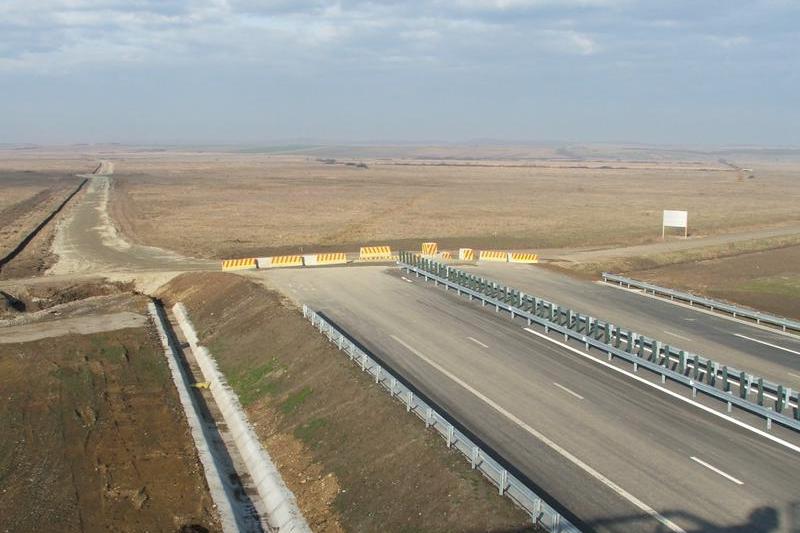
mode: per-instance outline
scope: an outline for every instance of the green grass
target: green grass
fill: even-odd
[[[759,278],[747,282],[738,286],[736,290],[773,294],[800,299],[800,275],[793,274]]]
[[[294,435],[299,439],[308,445],[314,445],[319,439],[319,433],[328,423],[324,418],[315,418],[297,427],[294,431]]]
[[[313,391],[310,387],[304,387],[303,389],[290,395],[281,405],[281,411],[285,414],[290,414],[303,404]]]
[[[268,394],[274,394],[278,389],[278,382],[269,379],[269,375],[282,368],[278,360],[274,358],[268,362],[251,369],[244,370],[236,374],[229,379],[229,383],[238,396],[240,401],[243,406],[248,406]]]

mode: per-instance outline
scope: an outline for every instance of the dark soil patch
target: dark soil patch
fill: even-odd
[[[800,319],[800,245],[710,260],[672,265],[660,268],[628,272],[628,276],[662,285],[685,290],[715,298],[729,301],[791,318]]]
[[[279,295],[237,275],[217,273],[209,274],[183,274],[168,284],[163,296],[171,302],[182,301],[187,307],[203,344],[209,347],[245,405],[252,423],[315,531],[427,531],[445,532],[486,531],[526,531],[530,527],[529,518],[472,469],[456,451],[448,450],[440,439],[383,392],[307,322],[298,310],[288,306]]]
[[[128,329],[109,333],[82,336],[74,335],[27,343],[0,345],[0,445],[0,514],[4,531],[181,531],[220,531],[219,525],[196,452],[154,330]]]

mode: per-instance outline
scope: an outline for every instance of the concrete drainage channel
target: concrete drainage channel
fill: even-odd
[[[208,350],[201,346],[183,305],[177,303],[170,313],[157,302],[150,304],[149,311],[158,330],[173,378],[203,466],[212,497],[218,509],[224,532],[255,532],[270,531],[310,533],[310,529],[298,508],[293,495],[284,484],[277,470],[258,440],[235,394],[229,387]],[[193,383],[208,383],[206,390],[191,387]],[[183,346],[190,347],[190,352],[183,352]]]

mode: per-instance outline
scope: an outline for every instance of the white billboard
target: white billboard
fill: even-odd
[[[669,227],[684,228],[684,237],[688,236],[688,211],[670,210],[663,210],[662,231],[662,239],[665,235],[665,228]]]

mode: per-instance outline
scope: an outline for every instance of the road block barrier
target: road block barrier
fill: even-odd
[[[296,267],[303,266],[303,256],[299,255],[287,255],[285,256],[278,256],[258,258],[257,261],[258,268],[269,268],[292,267]]]
[[[533,253],[510,252],[508,255],[508,261],[511,263],[518,263],[533,264],[538,263],[538,254]]]
[[[320,266],[324,265],[347,264],[347,255],[343,252],[339,253],[325,253],[305,255],[303,257],[305,266]]]
[[[227,259],[222,261],[222,270],[225,271],[253,269],[257,268],[257,260],[254,258],[244,258],[242,259]]]
[[[508,252],[503,251],[489,250],[484,250],[479,252],[479,261],[508,262]]]
[[[459,260],[470,261],[474,261],[476,257],[475,250],[470,248],[459,248]]]
[[[442,253],[441,251],[440,257],[441,259],[450,260],[452,259],[452,255],[451,252],[447,251],[443,251]]]
[[[438,250],[438,243],[434,242],[424,242],[421,246],[421,255],[426,256],[433,256],[437,254]]]
[[[366,247],[361,247],[359,258],[361,260],[392,260],[392,254],[389,246],[368,246]]]

